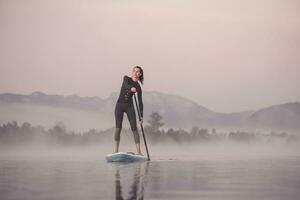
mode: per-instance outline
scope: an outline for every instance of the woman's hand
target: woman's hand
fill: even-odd
[[[133,93],[137,92],[135,87],[132,87],[131,89],[131,93],[132,91]]]
[[[141,116],[141,120],[138,121],[142,124],[143,122],[143,118]]]

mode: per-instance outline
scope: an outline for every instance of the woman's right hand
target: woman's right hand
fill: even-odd
[[[133,93],[137,92],[135,87],[132,87],[131,89],[131,93],[132,91]]]

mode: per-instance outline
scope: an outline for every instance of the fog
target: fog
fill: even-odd
[[[217,199],[221,195],[223,199],[253,199],[253,195],[258,199],[278,199],[296,200],[299,196],[299,184],[300,176],[299,172],[300,144],[299,136],[285,133],[255,134],[248,132],[231,132],[227,134],[220,132],[209,132],[205,129],[199,129],[197,135],[194,128],[190,133],[181,130],[172,130],[173,135],[168,135],[169,131],[160,130],[155,132],[150,132],[147,126],[145,132],[151,161],[138,163],[108,163],[105,159],[106,155],[113,152],[114,146],[113,135],[114,129],[99,131],[93,130],[84,134],[67,133],[63,126],[58,125],[48,130],[38,127],[30,127],[29,124],[23,124],[20,128],[15,122],[1,127],[0,150],[0,184],[4,186],[0,195],[4,199],[80,199],[84,198],[93,199],[193,199],[203,197],[207,199]],[[128,128],[121,131],[120,151],[127,152],[135,152],[135,146],[132,133]],[[146,155],[144,143],[141,135],[142,154]],[[13,127],[20,132],[12,133]]]
[[[9,121],[15,120],[21,124],[25,122],[29,122],[35,125],[42,125],[46,128],[51,128],[57,123],[63,122],[68,128],[68,130],[73,131],[80,132],[87,131],[92,128],[99,129],[105,129],[110,127],[114,122],[114,118],[113,113],[108,113],[110,114],[94,111],[89,111],[77,109],[56,107],[44,105],[40,105],[34,104],[35,105],[28,104],[12,103],[0,102],[0,120],[1,124],[11,122]],[[127,121],[123,124],[127,125]],[[83,120],[87,118],[89,120]]]
[[[169,129],[155,128],[155,122],[153,126],[147,125],[143,126],[144,133],[151,157],[155,160],[192,160],[228,157],[236,157],[241,158],[246,157],[298,155],[300,152],[300,137],[299,133],[291,133],[273,130],[264,132],[240,130],[228,131],[213,129],[210,130],[194,126],[189,130],[169,128]],[[105,156],[113,151],[114,147],[114,127],[108,129],[102,130],[91,129],[86,132],[75,132],[68,130],[64,123],[59,123],[52,127],[47,129],[42,126],[32,126],[27,122],[20,125],[15,121],[0,126],[0,157],[4,159],[12,159],[16,158],[31,159],[75,159],[105,160]],[[128,151],[135,152],[135,146],[131,129],[122,127],[121,138],[120,151]],[[139,126],[138,130],[144,155],[146,155],[144,147],[144,138],[141,130]]]
[[[229,141],[223,141],[221,142],[216,142],[192,144],[183,144],[165,143],[156,145],[148,144],[149,153],[152,161],[191,161],[208,160],[231,159],[247,159],[265,157],[296,156],[300,156],[300,143],[299,141],[293,144],[286,144],[281,141],[267,144],[262,144],[258,143],[252,144],[245,144]],[[53,144],[53,146],[46,146],[36,145],[13,147],[4,147],[0,148],[0,160],[49,160],[82,161],[105,160],[106,155],[113,152],[114,144],[113,139],[109,142],[97,145],[91,145],[75,147],[64,147]],[[122,141],[121,139],[120,151],[127,152],[136,152],[133,140],[131,141]],[[141,143],[143,155],[147,155],[144,147],[144,143]]]

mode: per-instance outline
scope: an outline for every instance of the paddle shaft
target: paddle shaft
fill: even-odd
[[[142,132],[143,138],[145,145],[146,150],[148,159],[150,162],[150,158],[149,154],[146,140],[143,127],[141,122],[140,124]],[[141,116],[139,108],[137,103],[136,96],[134,93],[134,98],[138,114],[139,118],[140,122],[141,120]]]

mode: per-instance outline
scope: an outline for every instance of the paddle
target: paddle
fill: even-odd
[[[150,158],[149,154],[146,140],[143,127],[141,122],[140,124],[141,128],[144,141],[147,154],[148,159],[150,162]],[[141,120],[141,116],[139,108],[137,102],[135,92],[134,94],[134,98],[138,114],[139,118],[140,122]]]

